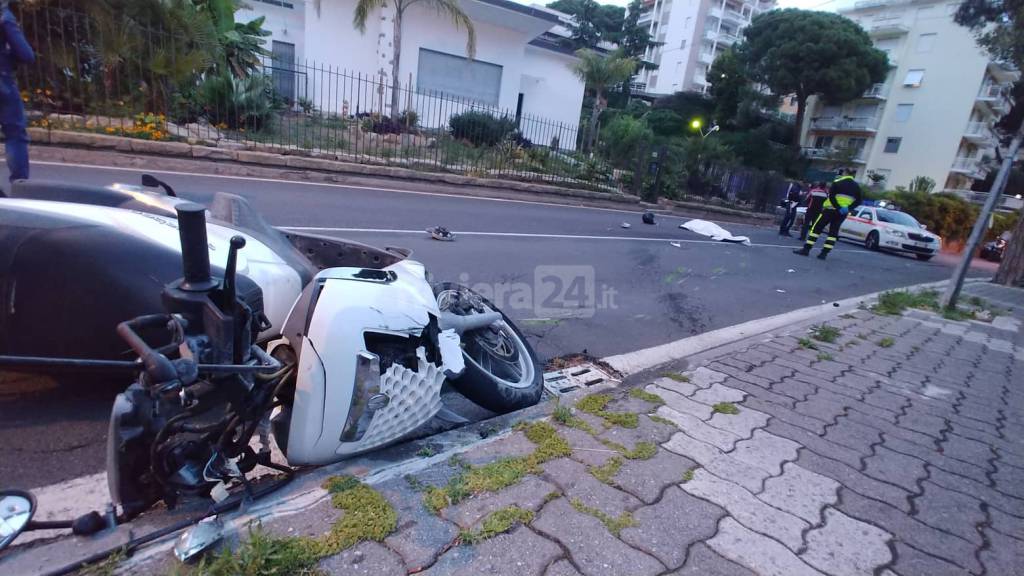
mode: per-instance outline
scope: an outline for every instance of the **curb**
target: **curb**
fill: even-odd
[[[897,290],[914,290],[943,287],[950,281],[942,280],[886,290],[840,300],[829,304],[816,305],[760,319],[750,321],[645,349],[602,359],[626,377],[632,376],[703,353],[737,343],[788,326],[848,312],[863,304],[877,299],[882,293]],[[965,284],[990,281],[984,278],[965,278]]]

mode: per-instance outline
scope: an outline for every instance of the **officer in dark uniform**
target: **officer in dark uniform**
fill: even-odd
[[[815,221],[802,248],[793,253],[805,256],[809,255],[819,236],[824,229],[828,226],[828,234],[818,258],[824,260],[835,245],[841,225],[850,211],[859,206],[862,200],[862,195],[860,187],[853,177],[854,170],[846,169],[841,172],[839,177],[835,179],[831,185],[821,213]]]
[[[8,0],[1,0],[0,5],[0,125],[5,141],[5,153],[11,181],[29,178],[28,136],[26,129],[26,119],[23,105],[16,81],[16,69],[18,64],[28,64],[35,61],[35,56],[8,4]]]
[[[801,229],[800,240],[805,241],[813,223],[817,219],[828,196],[827,186],[825,182],[817,182],[812,185],[806,199],[806,210],[803,223]]]

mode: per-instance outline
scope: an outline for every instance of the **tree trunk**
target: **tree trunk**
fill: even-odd
[[[603,91],[597,90],[595,93],[595,101],[589,123],[587,140],[586,145],[586,152],[592,152],[597,140],[597,130],[599,121],[599,117],[603,108]]]
[[[401,100],[399,70],[400,66],[401,48],[402,9],[396,5],[394,20],[393,43],[392,78],[391,111],[391,115],[393,119],[397,120],[401,114],[400,105]]]
[[[993,280],[994,283],[1010,286],[1018,286],[1024,284],[1024,214],[1019,216],[1013,232],[1013,236],[1006,248],[999,268]]]
[[[795,127],[792,145],[799,150],[801,142],[801,135],[803,122],[806,111],[806,105],[807,95],[798,92],[797,97],[797,110],[794,127]]]

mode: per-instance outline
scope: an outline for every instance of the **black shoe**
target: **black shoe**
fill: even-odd
[[[810,249],[810,248],[806,247],[806,246],[796,250],[793,250],[793,253],[799,255],[804,256],[808,256],[810,253]]]
[[[828,251],[822,251],[818,254],[817,258],[821,260],[826,260],[828,256]]]

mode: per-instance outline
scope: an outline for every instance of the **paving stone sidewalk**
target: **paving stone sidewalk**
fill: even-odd
[[[380,542],[364,542],[319,564],[330,574],[428,574],[540,576],[752,575],[775,576],[830,575],[939,576],[964,574],[1010,576],[1024,573],[1024,337],[1019,308],[991,324],[947,321],[934,314],[914,311],[901,316],[880,316],[864,310],[826,322],[840,332],[832,343],[813,339],[804,327],[707,361],[685,373],[666,374],[638,389],[622,389],[556,413],[550,424],[565,444],[538,444],[524,428],[412,476],[373,486],[397,512],[396,530]],[[466,492],[472,474],[508,487]],[[435,514],[424,505],[430,495],[445,495]],[[511,509],[518,515],[516,522],[499,521]]]

